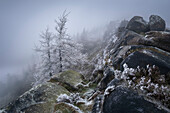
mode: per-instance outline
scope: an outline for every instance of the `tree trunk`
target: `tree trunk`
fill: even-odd
[[[60,61],[59,68],[59,72],[62,72],[62,58],[61,53],[61,49],[59,49],[59,63]]]

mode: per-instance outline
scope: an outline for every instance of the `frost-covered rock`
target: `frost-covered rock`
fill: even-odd
[[[155,65],[159,67],[161,73],[163,74],[167,74],[170,70],[170,61],[169,63],[170,56],[165,56],[157,52],[151,51],[153,50],[146,50],[148,49],[141,51],[136,51],[128,55],[129,56],[125,58],[120,65],[122,66],[121,69],[122,71],[123,69],[123,64],[126,64],[124,63],[129,64],[127,65],[131,68],[137,68],[138,66],[141,67],[145,68],[146,66],[146,65],[150,64],[151,65]]]
[[[135,16],[128,22],[130,23],[128,23],[126,28],[130,30],[134,31],[138,33],[145,32],[149,31],[148,23],[143,19],[144,18],[139,16]]]
[[[151,31],[164,31],[165,30],[165,26],[166,26],[165,22],[160,16],[156,15],[151,15],[149,18],[149,26]]]
[[[170,32],[158,31],[151,31],[146,33],[146,38],[148,39],[144,40],[141,40],[141,44],[147,45],[151,45],[162,49],[167,51],[170,52]]]
[[[166,111],[158,109],[155,105],[147,101],[141,96],[137,94],[137,93],[132,90],[126,89],[128,88],[119,87],[114,90],[113,91],[108,97],[105,97],[105,99],[103,107],[103,113],[150,113],[152,111],[154,113],[166,113]]]
[[[48,83],[41,84],[37,86],[34,87],[19,97],[18,99],[6,106],[4,111],[8,113],[16,113],[23,112],[36,113],[49,112],[53,112],[53,109],[56,102],[56,98],[61,94],[66,93],[64,94],[69,94],[69,91],[63,87],[59,85],[53,83],[47,82]]]
[[[123,113],[132,112],[143,113],[152,111],[155,113],[165,112],[167,111],[157,109],[157,105],[160,106],[164,105],[169,108],[169,100],[170,90],[169,86],[170,74],[168,74],[170,70],[170,66],[169,39],[169,32],[152,31],[148,32],[149,28],[148,23],[144,21],[142,17],[136,17],[132,18],[125,29],[118,30],[116,34],[117,38],[115,42],[110,42],[105,51],[107,51],[107,55],[112,65],[109,63],[104,63],[104,75],[100,83],[104,83],[104,85],[100,84],[100,86],[104,86],[105,93],[97,96],[93,109],[93,112],[101,112],[103,107],[103,112],[106,113],[119,112]],[[113,69],[114,77],[110,79],[105,79],[110,77],[105,74],[108,67]],[[138,93],[145,95],[148,98],[160,103],[154,104],[144,99],[143,96],[139,96]],[[115,86],[115,89],[121,86],[127,88],[121,88],[117,90],[112,90],[111,86]],[[134,25],[132,30],[132,26],[128,26],[129,24]],[[102,104],[104,99],[104,107]],[[130,88],[131,90],[127,89]]]
[[[70,71],[66,71],[54,76],[50,81],[43,83],[33,87],[33,88],[22,95],[16,100],[13,102],[9,104],[1,110],[0,109],[0,113],[18,113],[22,112],[29,113],[59,113],[61,112],[68,113],[72,112],[77,113],[89,113],[92,109],[93,104],[92,100],[88,100],[89,97],[86,95],[82,95],[84,94],[90,90],[95,90],[92,88],[88,88],[91,86],[83,87],[80,92],[79,90],[75,90],[74,89],[75,93],[71,93],[72,89],[70,90],[69,88],[75,87],[83,81],[82,75],[77,72],[69,70]],[[91,95],[93,94],[88,94]]]
[[[99,95],[95,98],[93,107],[92,112],[93,113],[101,113],[103,104],[103,100],[104,96],[103,95]]]
[[[151,46],[139,45],[131,45],[125,46],[125,45],[120,47],[113,53],[111,53],[111,57],[113,66],[115,69],[119,69],[123,70],[123,64],[126,63],[127,63],[129,67],[133,68],[137,68],[139,66],[141,67],[145,67],[149,64],[158,66],[162,74],[165,74],[169,72],[170,68],[169,63],[170,65],[170,53],[166,51],[160,49],[156,47]]]
[[[109,86],[105,89],[104,96],[106,96],[110,94],[115,88],[114,84],[113,86]]]

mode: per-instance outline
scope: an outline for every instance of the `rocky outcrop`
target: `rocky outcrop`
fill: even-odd
[[[138,34],[128,30],[124,30],[126,31],[122,32],[122,36],[116,41],[116,43],[111,51],[111,56],[113,67],[117,69],[122,69],[123,64],[126,63],[131,67],[133,68],[137,68],[137,66],[144,67],[145,65],[145,68],[147,64],[156,65],[160,68],[161,73],[164,74],[168,73],[170,69],[169,65],[170,63],[170,55],[168,51],[165,51],[159,48],[161,48],[167,47],[167,50],[170,46],[166,46],[165,44],[161,44],[161,41],[157,41],[159,42],[159,44],[152,42],[154,41],[149,42],[146,38],[141,35]],[[162,40],[162,42],[166,41],[168,38],[166,37],[165,39],[165,37],[161,39],[159,38],[154,37],[150,40]],[[140,53],[139,52],[143,54],[138,55],[136,55]],[[158,46],[160,45],[162,45],[163,46]],[[169,44],[168,42],[167,45]],[[135,56],[137,57],[134,57]]]
[[[136,16],[132,18],[127,25],[127,29],[134,31],[138,33],[145,32],[149,31],[149,27],[147,22],[142,18],[144,17]]]
[[[103,107],[103,113],[166,113],[166,111],[158,109],[154,104],[145,100],[143,96],[137,95],[139,94],[135,92],[126,88],[120,87],[116,88],[107,98],[106,96]]]
[[[106,58],[110,57],[109,58],[109,62],[105,64],[104,72],[106,72],[108,68],[112,69],[113,77],[108,74],[102,78],[99,85],[99,89],[105,90],[103,94],[104,99],[97,102],[94,104],[102,105],[102,109],[103,113],[114,113],[112,112],[121,113],[145,113],[153,111],[155,113],[163,113],[169,112],[170,105],[168,104],[170,101],[168,98],[170,94],[169,92],[170,90],[169,82],[170,78],[170,51],[169,32],[164,32],[165,27],[165,23],[163,19],[159,18],[159,16],[151,16],[148,24],[143,18],[138,16],[134,16],[128,23],[126,28],[121,28],[117,33],[117,39],[115,43],[110,42],[107,49],[104,51],[109,51]],[[162,106],[164,110],[158,109],[157,105],[158,106]],[[160,102],[160,104],[153,103],[152,99],[157,102]],[[100,109],[94,106],[93,112],[96,108],[98,110]],[[145,100],[145,95],[147,99],[151,101]],[[143,94],[144,96],[140,96],[139,94]],[[162,105],[166,106],[165,109]]]
[[[165,26],[166,26],[165,22],[160,16],[156,15],[151,15],[149,18],[149,27],[151,31],[164,31],[165,30]]]
[[[169,43],[170,38],[170,34],[169,32],[155,31],[151,31],[146,33],[146,35],[141,35],[132,31],[128,29],[124,29],[121,33],[120,31],[118,36],[119,36],[117,40],[114,44],[110,50],[110,59],[111,57],[113,67],[117,69],[122,69],[122,67],[124,63],[128,63],[130,67],[135,68],[137,68],[137,66],[144,67],[145,64],[145,68],[147,64],[156,65],[159,67],[162,74],[167,74],[170,70],[170,66],[169,68],[170,60],[169,62],[170,56],[170,41]],[[137,54],[141,53],[141,50],[143,54],[137,55]],[[132,57],[135,55],[137,57]]]
[[[167,53],[163,53],[163,51],[161,55],[161,51],[158,51],[160,50],[155,48],[152,50],[148,48],[144,48],[146,49],[137,50],[128,55],[121,63],[120,66],[121,66],[120,69],[123,70],[123,64],[125,64],[125,63],[131,68],[137,68],[138,66],[144,68],[146,68],[146,65],[155,65],[159,67],[161,74],[167,74],[169,72],[170,68],[170,62],[169,57],[170,59],[170,54],[168,54],[168,52],[166,57],[165,54]]]
[[[47,82],[48,83],[41,84],[32,88],[32,89],[28,91],[21,96],[15,101],[11,103],[6,107],[2,113],[17,113],[22,112],[33,113],[52,112],[56,102],[56,98],[61,94],[65,93],[67,94],[71,93],[68,90],[61,86],[53,83]]]
[[[149,22],[146,21],[142,18],[144,17],[138,16],[134,16],[129,22],[126,27],[128,29],[135,32],[140,33],[144,33],[150,31],[165,31],[166,27],[166,22],[165,24],[164,18],[163,20],[160,16],[156,15],[151,15],[149,18]]]
[[[83,75],[71,70],[66,71],[55,75],[47,82],[34,87],[21,96],[15,101],[10,104],[0,111],[0,112],[5,113],[16,113],[20,112],[31,113],[49,113],[54,112],[75,113],[79,113],[83,112],[88,113],[92,110],[92,113],[97,113],[101,112],[106,113],[146,113],[150,112],[157,113],[163,113],[170,112],[170,98],[170,81],[170,34],[168,31],[164,32],[165,26],[165,22],[161,17],[151,15],[149,23],[145,21],[142,17],[137,16],[133,17],[130,21],[124,21],[120,27],[117,31],[114,37],[107,46],[105,50],[99,54],[95,53],[96,57],[94,57],[100,61],[95,61],[95,66],[91,66],[93,67],[97,66],[94,71],[91,71],[92,75],[89,83],[85,80]]]
[[[8,105],[4,108],[0,110],[0,113],[18,113],[22,112],[27,113],[55,113],[61,112],[68,113],[72,112],[76,113],[85,112],[85,113],[91,111],[93,102],[88,102],[88,101],[86,97],[86,89],[88,94],[90,92],[87,90],[93,90],[87,86],[87,88],[79,88],[75,87],[79,84],[83,84],[83,80],[82,75],[77,72],[70,70],[55,75],[49,81],[36,86],[22,95],[16,100]],[[76,88],[76,89],[77,94],[72,92],[76,91],[71,88]],[[69,100],[67,101],[58,101],[59,99],[60,97],[60,100]],[[79,93],[81,93],[82,97],[79,96]],[[88,96],[91,95],[90,93]]]
[[[151,32],[147,32],[145,38],[143,38],[140,40],[140,44],[150,46],[154,46],[164,50],[170,52],[170,32],[156,31],[149,31]]]

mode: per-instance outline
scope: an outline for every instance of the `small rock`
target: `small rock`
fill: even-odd
[[[99,86],[100,84],[99,89],[102,90],[106,88],[108,83],[114,78],[114,71],[111,69],[109,68],[108,67],[104,73],[104,76],[100,82],[99,84]]]

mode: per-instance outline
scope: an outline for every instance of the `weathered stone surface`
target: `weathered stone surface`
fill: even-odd
[[[145,49],[147,50],[136,51],[132,53],[122,61],[121,66],[121,70],[123,70],[123,64],[127,63],[126,64],[129,66],[127,67],[133,68],[137,68],[137,66],[139,66],[145,68],[146,68],[146,65],[155,65],[159,67],[161,74],[167,74],[170,70],[170,61],[169,63],[170,56],[165,56],[159,53],[159,51],[157,52],[151,51],[153,50],[149,50]]]
[[[139,95],[135,92],[126,88],[120,87],[116,88],[108,97],[105,97],[103,108],[103,113],[166,113],[166,111],[158,109],[155,105],[147,101],[141,96]]]
[[[57,82],[61,83],[61,85],[65,87],[67,90],[72,91],[73,89],[73,91],[77,90],[77,84],[81,83],[83,80],[82,81],[83,78],[81,74],[72,70],[68,70],[68,71],[63,72],[53,76],[50,81],[53,82]]]
[[[154,59],[157,61],[162,62],[154,65],[158,65],[160,69],[161,73],[163,74],[167,73],[169,68],[166,67],[169,67],[170,61],[170,53],[167,52],[155,47],[151,46],[135,45],[128,45],[130,46],[125,46],[121,47],[113,54],[111,59],[112,59],[113,66],[115,69],[119,69],[123,70],[122,66],[123,64],[124,63],[128,63],[126,62],[125,62],[125,58],[129,63],[132,63],[128,65],[136,64],[130,67],[135,68],[138,66],[138,65],[142,67],[146,67],[147,63],[149,64],[153,64],[156,63],[151,61]],[[134,52],[138,52],[138,51],[142,52],[144,54],[149,57],[148,59],[143,56],[138,55],[137,57],[136,55],[135,59],[133,58],[131,58]],[[146,62],[141,62],[140,59],[146,60],[144,61]],[[161,64],[166,65],[165,67],[167,68],[162,67]]]
[[[127,26],[127,29],[131,30],[138,33],[145,32],[149,31],[148,23],[143,19],[143,17],[138,16],[134,16],[129,22]]]
[[[98,84],[101,80],[103,76],[103,70],[94,70],[90,79],[93,83],[97,83]]]
[[[130,54],[136,51],[140,51],[140,50],[144,51],[145,49],[150,54],[146,55],[150,57],[149,58],[143,58],[139,55],[138,56],[136,59],[132,59],[129,61],[128,62],[132,64],[134,64],[136,65],[131,67],[136,68],[138,65],[142,67],[146,67],[147,63],[150,64],[157,63],[152,61],[154,58],[157,62],[159,59],[159,63],[155,64],[156,65],[160,68],[162,74],[164,74],[168,72],[169,71],[169,67],[168,64],[170,64],[170,55],[167,51],[170,51],[170,33],[166,32],[160,32],[154,31],[146,33],[147,36],[145,37],[136,33],[132,31],[126,30],[124,30],[116,42],[111,50],[111,54],[112,64],[116,69],[120,69],[120,67],[122,71],[122,67],[123,63],[127,63],[123,61],[126,59],[126,61],[130,58]],[[141,58],[145,60],[145,62],[138,61],[141,59],[139,58]],[[164,68],[164,66],[166,63],[166,68]],[[164,51],[165,49],[166,51]],[[146,54],[145,52],[144,54]],[[156,48],[157,47],[159,48]],[[153,59],[150,59],[151,58]]]
[[[164,31],[165,30],[165,26],[166,26],[165,22],[160,16],[156,15],[151,15],[149,18],[149,26],[151,31]]]
[[[69,94],[69,92],[63,87],[53,83],[47,82],[48,83],[41,84],[32,88],[32,89],[28,91],[21,96],[15,101],[8,105],[5,109],[4,113],[6,112],[9,113],[18,113],[22,111],[23,112],[28,111],[32,113],[39,112],[44,112],[44,110],[48,112],[51,112],[53,109],[54,105],[56,102],[56,100],[59,95],[64,93]]]
[[[113,69],[107,68],[104,73],[104,77],[102,79],[99,84],[99,86],[100,84],[99,89],[102,90],[106,88],[108,83],[114,78],[114,73]]]
[[[111,54],[115,56],[114,54],[118,54],[116,52],[122,48],[119,47],[129,45],[139,45],[140,43],[140,39],[144,37],[143,36],[139,34],[129,30],[125,29],[125,30],[120,33],[119,32],[119,37],[111,48],[110,46],[111,50],[110,48],[111,51]]]
[[[109,83],[108,83],[107,87],[112,86],[117,86],[121,84],[121,80],[114,78],[116,79],[114,79]]]
[[[147,32],[146,34],[146,38],[141,38],[139,42],[141,43],[139,44],[153,46],[160,48],[169,52],[170,52],[170,33],[169,32],[155,31],[150,31],[152,32]]]

